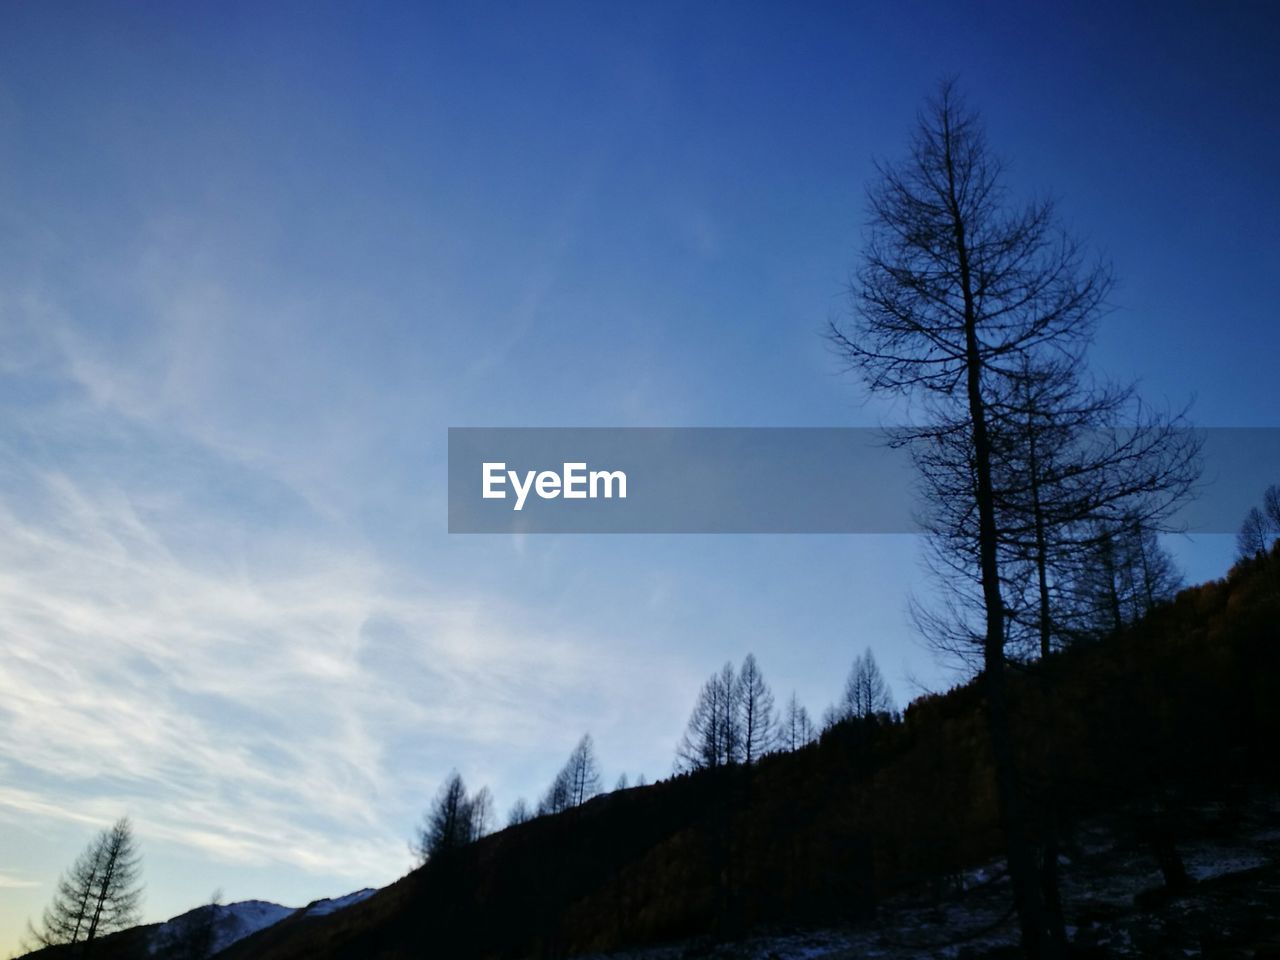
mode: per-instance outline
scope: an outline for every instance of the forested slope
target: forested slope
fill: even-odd
[[[799,752],[766,756],[755,768],[706,771],[599,797],[579,808],[512,827],[429,863],[362,903],[329,917],[286,921],[232,947],[227,958],[560,956],[695,936],[728,936],[769,923],[857,921],[895,891],[934,881],[999,853],[1000,833],[978,688],[972,684],[913,702],[901,722],[845,721]],[[1073,824],[1098,812],[1117,816],[1156,857],[1177,857],[1180,811],[1202,794],[1277,780],[1274,746],[1280,733],[1280,555],[1280,548],[1267,557],[1240,563],[1227,579],[1187,590],[1121,634],[1017,670],[1012,690],[1015,725],[1032,810],[1069,837]]]

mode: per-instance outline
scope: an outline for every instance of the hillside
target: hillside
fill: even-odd
[[[858,923],[904,892],[935,886],[999,855],[1000,841],[978,693],[973,684],[913,702],[901,723],[844,723],[801,752],[766,757],[754,771],[733,769],[687,776],[599,797],[575,811],[509,828],[416,871],[367,900],[330,917],[292,917],[234,945],[226,958],[340,958],[560,956],[699,937],[728,938],[772,925]],[[1280,560],[1280,549],[1268,558],[1238,565],[1227,579],[1188,590],[1122,635],[1021,671],[1013,688],[1022,760],[1039,811],[1051,811],[1068,833],[1103,816],[1153,865],[1184,841],[1197,805],[1211,800],[1231,812],[1247,791],[1276,787],[1275,741],[1280,727]]]
[[[707,771],[597,797],[575,810],[506,829],[426,865],[380,891],[329,902],[344,909],[301,909],[232,943],[218,955],[228,960],[325,958],[476,957],[560,957],[683,942],[707,944],[783,930],[841,930],[846,952],[874,925],[885,956],[928,956],[924,949],[885,953],[885,943],[911,943],[947,909],[990,929],[1008,913],[993,785],[978,690],[971,684],[911,703],[900,723],[884,719],[842,723],[796,753],[767,755],[756,768]],[[1250,937],[1280,935],[1275,913],[1252,911],[1251,925],[1218,907],[1280,888],[1274,828],[1280,788],[1273,747],[1280,732],[1280,550],[1237,566],[1226,579],[1189,589],[1123,634],[1018,670],[1012,690],[1023,767],[1036,811],[1061,824],[1069,921],[1091,925],[1100,914],[1130,941],[1145,922],[1189,937],[1187,916],[1209,916],[1220,931],[1247,927]],[[1159,865],[1184,864],[1201,900],[1168,907],[1174,891],[1161,892]],[[137,928],[102,942],[95,957],[148,956],[149,928]],[[959,921],[932,931],[944,941],[975,936]],[[1159,910],[1174,910],[1174,926],[1155,919]],[[775,942],[758,955],[791,955]],[[807,947],[795,955],[826,956]]]

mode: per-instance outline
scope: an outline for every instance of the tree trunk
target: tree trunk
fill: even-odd
[[[1052,623],[1047,574],[1048,556],[1046,526],[1039,488],[1039,464],[1037,459],[1034,431],[1028,431],[1030,481],[1034,522],[1039,613],[1038,620],[1041,661],[1040,675],[1047,710],[1051,681],[1048,660],[1051,654]],[[1066,934],[1058,874],[1059,835],[1060,819],[1055,786],[1050,780],[1047,785],[1049,793],[1045,801],[1047,815],[1042,827],[1040,874],[1046,921],[1051,936],[1061,944],[1066,945]],[[1050,754],[1046,759],[1046,779],[1053,778],[1054,758],[1051,746],[1046,746]]]
[[[982,363],[977,334],[977,316],[964,223],[958,203],[948,137],[947,169],[953,212],[954,233],[964,306],[967,402],[972,428],[978,491],[980,569],[986,617],[983,678],[987,704],[987,721],[995,772],[1002,827],[1024,951],[1034,960],[1057,960],[1065,953],[1046,923],[1043,897],[1022,805],[1007,703],[1004,649],[1004,611],[1000,585],[991,455],[982,390]]]

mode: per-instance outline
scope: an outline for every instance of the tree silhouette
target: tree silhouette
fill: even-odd
[[[743,762],[749,767],[775,746],[777,739],[776,719],[773,694],[765,681],[753,654],[748,653],[737,676],[737,692],[736,701],[738,716],[738,725],[741,732],[741,753]]]
[[[742,731],[738,706],[739,684],[732,663],[726,662],[720,671],[710,677],[701,690],[685,732],[677,748],[676,768],[686,771],[717,768],[738,762],[741,756]]]
[[[557,774],[539,807],[539,814],[555,814],[579,806],[600,792],[600,769],[594,750],[594,744],[590,734],[584,734],[563,767]]]
[[[1270,484],[1264,493],[1264,511],[1274,535],[1280,536],[1280,485]]]
[[[490,790],[486,785],[470,798],[468,805],[469,840],[474,841],[486,836],[492,831],[495,817],[494,812],[494,804]]]
[[[487,787],[483,788],[472,798],[468,795],[464,781],[458,771],[453,771],[440,788],[411,845],[420,863],[462,847],[487,833],[492,819],[492,799]]]
[[[1269,525],[1265,516],[1257,506],[1249,508],[1237,537],[1237,550],[1239,558],[1251,558],[1266,551],[1269,539]]]
[[[567,768],[562,768],[556,775],[544,796],[539,804],[538,815],[551,815],[560,813],[571,808],[573,792]]]
[[[1137,521],[1118,525],[1097,524],[1091,541],[1082,545],[1075,581],[1072,585],[1074,606],[1073,619],[1065,629],[1072,639],[1096,639],[1117,632],[1148,613],[1159,603],[1171,599],[1182,585],[1182,579],[1170,554],[1160,544],[1154,532]]]
[[[1253,506],[1246,515],[1237,537],[1237,548],[1238,556],[1243,559],[1266,553],[1275,539],[1280,536],[1280,485],[1273,484],[1268,486],[1264,494],[1262,510]]]
[[[838,710],[839,718],[866,718],[881,714],[892,714],[896,708],[891,692],[875,660],[869,646],[864,653],[856,658],[847,679],[843,697]]]
[[[571,806],[579,806],[600,792],[600,774],[598,761],[595,756],[593,741],[589,733],[583,736],[573,751],[566,766],[570,788]]]
[[[952,83],[945,83],[920,116],[906,162],[879,165],[879,182],[870,190],[871,230],[854,288],[854,327],[831,323],[830,341],[872,390],[900,395],[922,406],[930,426],[897,434],[898,443],[909,445],[935,512],[934,536],[953,547],[947,555],[977,583],[982,626],[980,643],[987,724],[1013,891],[1025,950],[1033,956],[1056,958],[1064,955],[1060,927],[1046,910],[1013,749],[1005,679],[1006,612],[1002,589],[1000,518],[996,490],[999,444],[994,403],[1010,391],[1009,379],[1040,355],[1071,352],[1089,333],[1110,281],[1105,269],[1087,266],[1078,246],[1056,229],[1052,203],[1040,202],[1020,207],[1010,205],[977,115],[964,106]],[[942,491],[961,491],[964,497],[956,502]]]
[[[793,691],[784,709],[780,725],[780,737],[783,747],[790,752],[797,750],[814,740],[816,734],[807,710],[799,701],[795,692]]]
[[[1083,320],[1076,343],[1056,343],[1054,353],[1024,353],[991,388],[991,430],[995,497],[1009,647],[1045,658],[1073,634],[1071,622],[1080,580],[1088,581],[1105,539],[1123,540],[1143,611],[1176,589],[1180,582],[1171,561],[1156,539],[1156,532],[1189,493],[1199,474],[1200,437],[1188,428],[1182,416],[1168,417],[1143,407],[1132,386],[1097,385],[1083,368],[1089,328]],[[974,537],[939,541],[947,550]]]
[[[508,814],[507,822],[508,826],[514,826],[528,821],[533,818],[533,814],[524,798],[520,796],[512,806]]]
[[[142,891],[140,883],[140,856],[129,819],[125,816],[94,838],[59,881],[52,901],[44,911],[40,928],[28,927],[33,946],[82,943],[89,944],[101,936],[134,925],[138,921]]]

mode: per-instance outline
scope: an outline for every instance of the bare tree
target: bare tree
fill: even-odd
[[[462,847],[477,838],[476,806],[472,798],[468,796],[464,781],[457,771],[453,771],[440,788],[411,846],[421,864]],[[484,816],[490,816],[491,805],[486,787],[478,796],[484,798]]]
[[[1264,494],[1262,510],[1254,506],[1247,513],[1237,538],[1238,554],[1240,558],[1250,558],[1267,552],[1276,538],[1280,536],[1280,485],[1273,484],[1268,486]]]
[[[729,661],[722,667],[718,677],[720,716],[718,725],[720,736],[720,752],[723,766],[737,763],[741,760],[743,732],[740,720],[739,700],[740,688],[733,666]]]
[[[554,814],[579,806],[600,792],[601,775],[591,735],[586,733],[575,747],[565,765],[557,774],[540,805],[539,812],[543,814]]]
[[[793,691],[784,709],[780,726],[780,736],[783,747],[791,753],[815,740],[815,731],[807,710],[798,700],[797,694]]]
[[[600,775],[599,764],[595,755],[593,741],[589,733],[583,736],[571,754],[566,767],[569,778],[572,806],[580,806],[600,792]]]
[[[60,879],[52,901],[43,913],[40,929],[28,926],[33,946],[83,943],[88,944],[100,937],[136,924],[139,917],[142,892],[140,881],[141,862],[130,820],[125,816],[96,837]]]
[[[520,797],[515,802],[509,811],[507,820],[508,826],[515,826],[527,822],[533,818],[533,814],[524,798]]]
[[[1090,540],[1081,544],[1073,579],[1069,586],[1070,602],[1063,626],[1065,634],[1070,640],[1094,640],[1114,634],[1147,614],[1158,604],[1171,599],[1182,586],[1182,579],[1170,554],[1159,542],[1155,532],[1134,520],[1120,524],[1096,524]]]
[[[556,775],[540,803],[538,809],[539,815],[553,815],[566,811],[572,807],[573,790],[570,776],[566,767],[561,769]]]
[[[892,714],[896,708],[891,692],[874,658],[869,646],[863,655],[856,657],[846,682],[842,700],[837,709],[838,719],[855,718],[866,718],[882,714]]]
[[[628,789],[630,785],[627,774],[624,772],[620,774],[618,779],[615,784],[614,791],[617,792]]]
[[[87,933],[94,888],[99,878],[101,850],[101,839],[97,838],[77,858],[68,871],[60,877],[51,902],[44,910],[40,926],[36,928],[28,922],[28,949],[33,950],[43,946],[82,943]]]
[[[718,674],[714,674],[704,685],[700,691],[693,710],[676,752],[676,769],[687,771],[717,767],[723,764],[720,729],[722,691],[719,684]]]
[[[987,720],[1011,880],[1025,950],[1034,957],[1058,958],[1065,952],[1058,925],[1048,914],[1040,884],[1012,742],[1005,680],[1006,611],[1002,590],[993,400],[1009,391],[1003,382],[1023,370],[1026,357],[1070,355],[1089,334],[1110,282],[1106,269],[1087,266],[1079,247],[1057,230],[1052,205],[1046,201],[1019,207],[1010,205],[977,115],[966,108],[949,82],[921,115],[906,163],[879,166],[879,182],[871,192],[872,226],[854,291],[855,323],[851,329],[832,323],[831,342],[873,390],[898,394],[922,405],[931,426],[899,434],[898,441],[910,445],[933,505],[950,514],[931,486],[963,489],[969,522],[949,524],[936,532],[952,539],[980,588],[982,670]],[[936,456],[949,442],[963,457]]]
[[[702,688],[685,732],[677,748],[676,767],[681,770],[712,769],[736,763],[740,759],[742,735],[738,705],[739,683],[732,664],[727,661],[722,669],[711,677]]]
[[[1089,561],[1098,557],[1098,532],[1123,541],[1141,613],[1178,588],[1180,581],[1156,536],[1178,505],[1188,497],[1199,474],[1200,436],[1189,428],[1183,415],[1169,416],[1145,408],[1132,386],[1096,385],[1083,370],[1087,328],[1084,324],[1075,349],[1066,344],[1051,355],[1024,353],[992,387],[990,409],[997,525],[1007,624],[1007,647],[1046,656],[1071,633],[1067,626],[1077,581],[1090,575]]]
[[[765,681],[753,654],[748,653],[737,676],[737,695],[736,699],[741,735],[741,753],[743,762],[749,767],[774,747],[777,741],[777,726],[773,693]]]
[[[1267,519],[1261,510],[1253,506],[1247,513],[1237,536],[1237,550],[1239,558],[1251,558],[1267,550],[1269,538],[1269,533]]]
[[[1132,387],[1096,386],[1084,373],[1082,344],[1070,351],[1067,345],[1053,355],[1028,351],[1007,364],[986,390],[997,555],[1007,658],[1047,657],[1057,647],[1081,636],[1081,598],[1093,593],[1112,560],[1120,564],[1115,575],[1133,576],[1135,607],[1140,613],[1178,587],[1180,581],[1156,535],[1191,492],[1199,473],[1200,436],[1188,427],[1183,415],[1171,416],[1144,408]],[[946,603],[914,610],[918,624],[937,649],[962,660],[983,664],[986,622],[972,446],[965,429],[941,432],[914,453],[924,473],[928,498],[926,560],[947,591]],[[1132,570],[1107,552],[1122,543],[1133,562]],[[1117,611],[1116,624],[1132,619]]]
[[[470,841],[478,840],[492,832],[495,819],[494,806],[491,790],[485,785],[476,794],[469,798],[467,805],[468,827]]]
[[[1264,494],[1264,512],[1270,525],[1273,535],[1280,536],[1280,485],[1270,484]]]
[[[1185,584],[1171,553],[1160,542],[1155,531],[1138,520],[1123,528],[1126,546],[1126,556],[1130,571],[1131,597],[1130,605],[1134,619],[1147,615],[1156,605],[1171,600]]]
[[[1037,886],[1024,787],[1014,762],[1004,680],[1005,659],[1034,651],[1044,657],[1064,634],[1087,555],[1132,581],[1125,589],[1131,608],[1150,608],[1177,578],[1154,536],[1192,489],[1199,472],[1199,439],[1179,417],[1155,414],[1138,403],[1131,388],[1096,387],[1084,372],[1084,356],[1112,280],[1108,268],[1087,262],[1080,247],[1058,229],[1051,203],[1011,204],[976,114],[965,108],[949,83],[921,116],[908,161],[880,167],[880,181],[871,194],[871,234],[855,289],[855,326],[832,325],[831,341],[874,390],[897,393],[923,409],[928,427],[898,432],[896,441],[911,448],[925,495],[926,556],[944,591],[935,607],[914,609],[917,624],[940,650],[975,660],[981,669],[1002,820],[1024,945],[1034,955],[1061,956],[1066,941],[1052,876]]]

